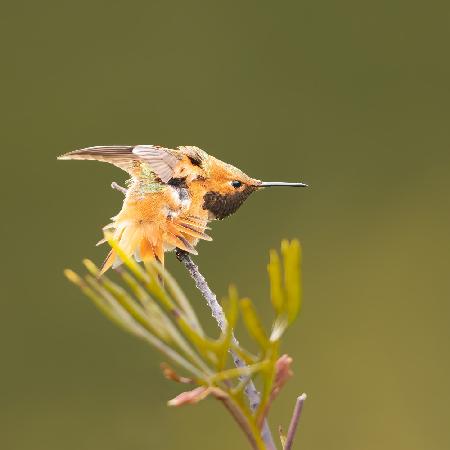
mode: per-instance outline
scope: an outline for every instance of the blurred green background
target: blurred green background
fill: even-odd
[[[308,392],[297,445],[300,449],[367,450],[442,450],[450,447],[448,402],[450,398],[449,321],[450,68],[448,55],[450,5],[443,1],[420,2],[407,0],[299,2],[45,1],[5,3],[0,20],[2,55],[2,266],[0,336],[0,448],[7,450],[69,450],[218,449],[245,448],[246,442],[223,409],[213,401],[172,411],[165,404],[180,388],[162,378],[158,369],[159,355],[110,324],[61,274],[65,266],[80,270],[83,256],[101,262],[107,248],[94,248],[102,226],[120,209],[121,195],[108,187],[111,181],[123,182],[125,176],[113,166],[91,162],[56,162],[56,155],[84,146],[110,144],[196,145],[258,178],[273,180],[303,180],[312,186],[307,190],[269,190],[253,195],[235,217],[213,224],[214,243],[202,243],[197,261],[217,294],[223,294],[231,280],[264,311],[270,311],[265,270],[268,251],[284,237],[299,237],[303,243],[305,296],[302,316],[289,334],[284,349],[295,358],[295,374],[272,413],[272,427],[288,422],[296,394]],[[207,318],[208,314],[185,272],[171,255],[167,265]]]

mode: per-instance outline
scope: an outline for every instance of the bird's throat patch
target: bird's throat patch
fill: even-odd
[[[207,210],[213,214],[217,220],[221,220],[236,212],[243,203],[257,188],[253,186],[246,186],[243,190],[231,194],[225,195],[215,192],[207,192],[204,197],[203,209]]]

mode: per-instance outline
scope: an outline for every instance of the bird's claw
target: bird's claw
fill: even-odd
[[[127,189],[121,186],[117,183],[112,181],[111,186],[112,189],[120,191],[122,194],[126,195],[127,193]]]

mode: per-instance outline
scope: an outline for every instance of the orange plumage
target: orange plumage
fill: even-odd
[[[136,146],[107,146],[86,148],[62,155],[59,159],[90,159],[112,163],[129,173],[131,177],[121,211],[104,230],[112,230],[114,238],[126,254],[138,260],[158,259],[163,265],[165,252],[177,248],[197,255],[195,248],[200,239],[212,240],[205,232],[209,221],[216,219],[220,220],[235,212],[253,191],[263,187],[277,185],[306,186],[302,183],[264,183],[248,176],[240,170],[213,157],[197,147],[184,146],[173,149],[149,145]],[[102,268],[102,273],[121,262],[112,249],[107,257]]]

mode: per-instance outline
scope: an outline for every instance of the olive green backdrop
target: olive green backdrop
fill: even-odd
[[[272,413],[273,428],[289,419],[296,394],[306,391],[309,395],[301,423],[297,448],[326,450],[442,450],[450,447],[448,402],[450,397],[449,326],[450,63],[448,58],[450,9],[448,2],[392,0],[373,1],[207,2],[165,1],[45,1],[4,4],[0,20],[2,76],[2,195],[2,266],[0,330],[0,448],[7,450],[56,450],[245,449],[245,440],[221,406],[212,401],[172,411],[164,403],[180,389],[160,376],[158,354],[109,324],[61,274],[65,266],[80,270],[83,256],[101,262],[106,248],[94,248],[102,227],[120,208],[121,194],[110,189],[109,183],[126,179],[118,169],[101,163],[56,161],[56,155],[84,146],[110,144],[196,145],[262,179],[309,182],[310,190],[269,190],[255,194],[233,218],[213,224],[214,243],[201,243],[197,260],[217,294],[223,294],[232,280],[265,311],[270,311],[265,270],[268,250],[285,237],[299,237],[303,243],[305,296],[303,314],[287,338],[284,349],[295,358],[295,375]],[[208,318],[202,302],[172,254],[167,265]]]

